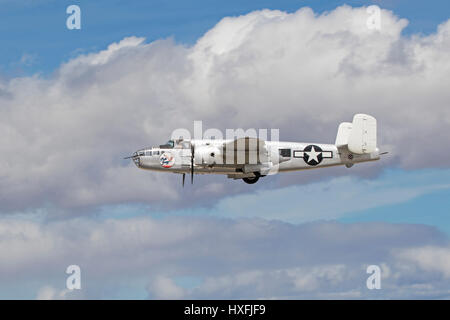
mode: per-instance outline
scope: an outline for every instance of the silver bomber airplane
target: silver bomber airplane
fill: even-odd
[[[285,172],[344,165],[349,168],[358,163],[379,160],[382,154],[377,147],[377,123],[374,117],[364,114],[356,114],[353,118],[353,122],[344,122],[339,125],[335,144],[271,141],[266,141],[256,138],[248,137],[238,138],[231,140],[186,140],[180,139],[170,140],[164,145],[139,150],[125,159],[132,159],[137,167],[141,169],[182,174],[182,183],[184,187],[185,174],[190,174],[192,184],[194,174],[223,174],[232,179],[240,179],[249,184],[254,184],[262,177],[280,172]]]

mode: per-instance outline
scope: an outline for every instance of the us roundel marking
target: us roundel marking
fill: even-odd
[[[173,166],[174,162],[174,158],[170,152],[164,152],[160,157],[160,162],[161,166],[165,168],[169,168]]]
[[[309,145],[304,148],[303,153],[304,151],[303,158],[306,164],[313,166],[315,166],[321,163],[323,159],[322,149],[319,146],[315,145]]]

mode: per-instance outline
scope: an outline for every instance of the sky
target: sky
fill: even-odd
[[[311,7],[318,13],[332,10],[339,5],[345,4],[356,6],[377,4],[392,11],[411,22],[403,32],[407,34],[421,33],[428,34],[435,31],[437,24],[448,19],[450,4],[444,0],[433,0],[428,2],[395,0],[379,1],[359,1],[289,0],[273,1],[267,0],[237,1],[197,0],[192,3],[177,0],[173,1],[152,0],[148,1],[101,0],[93,1],[41,0],[37,1],[25,0],[16,1],[10,0],[0,0],[0,31],[4,48],[0,53],[0,58],[2,62],[0,72],[5,76],[9,77],[34,74],[34,73],[49,74],[60,65],[81,53],[94,52],[105,48],[111,43],[128,36],[144,37],[149,41],[173,37],[177,42],[191,45],[224,17],[244,15],[254,10],[266,8],[294,12],[303,6]],[[82,8],[82,31],[72,31],[65,28],[66,8],[74,3]]]
[[[450,295],[450,196],[450,152],[446,149],[450,132],[449,93],[450,67],[450,5],[444,1],[292,1],[112,1],[0,0],[0,154],[0,258],[0,299],[362,299],[448,299]],[[195,176],[195,185],[182,188],[180,176],[140,171],[123,157],[142,147],[164,143],[175,128],[193,128],[193,120],[202,120],[206,128],[278,128],[281,140],[333,143],[339,122],[350,121],[354,113],[369,113],[378,119],[378,148],[389,153],[378,162],[269,176],[252,186],[220,176]],[[81,7],[81,30],[66,29],[66,8],[73,3]],[[78,264],[82,273],[80,290],[66,289],[66,267]],[[382,288],[370,291],[366,286],[368,265],[381,266]],[[380,30],[367,29],[367,6],[376,4],[382,9]]]

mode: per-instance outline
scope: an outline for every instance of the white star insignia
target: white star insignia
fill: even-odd
[[[312,161],[313,160],[317,162],[319,162],[318,158],[318,155],[322,154],[320,153],[322,152],[317,152],[315,151],[314,146],[311,148],[311,151],[307,151],[305,152],[308,156],[308,163]]]

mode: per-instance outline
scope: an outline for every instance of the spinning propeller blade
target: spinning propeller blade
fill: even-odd
[[[194,168],[194,157],[195,151],[194,146],[191,142],[191,184],[193,184]]]

